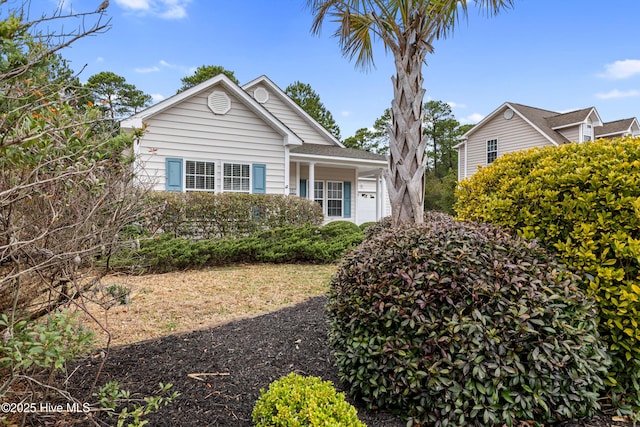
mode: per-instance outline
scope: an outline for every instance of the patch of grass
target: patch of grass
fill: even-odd
[[[124,277],[120,275],[104,279],[106,287],[117,282],[132,290],[130,304],[113,306],[107,310],[94,303],[87,303],[87,308],[112,333],[111,345],[126,344],[176,333],[211,327],[241,318],[259,315],[327,293],[329,280],[338,268],[334,265],[271,264],[252,264],[172,273]],[[85,324],[94,331],[101,347],[107,344],[107,335],[87,316]]]

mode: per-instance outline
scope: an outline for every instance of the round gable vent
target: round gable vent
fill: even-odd
[[[208,105],[214,114],[218,114],[223,115],[227,113],[231,108],[231,101],[227,94],[223,91],[215,90],[208,97]]]
[[[268,91],[264,88],[262,87],[258,87],[254,92],[254,99],[258,102],[262,104],[266,103],[268,101],[269,97]]]

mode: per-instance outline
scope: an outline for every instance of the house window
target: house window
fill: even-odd
[[[314,181],[314,200],[318,203],[319,203],[321,207],[324,207],[324,182],[322,181]]]
[[[591,124],[583,124],[583,137],[582,142],[587,142],[593,140],[593,129]]]
[[[240,192],[250,193],[250,165],[246,164],[239,164],[225,163],[223,167],[223,191]]]
[[[492,140],[487,140],[487,164],[489,164],[496,160],[498,151],[498,140],[496,139],[490,139]]]
[[[342,217],[343,197],[343,182],[327,182],[327,216],[332,217]]]
[[[215,191],[215,162],[195,161],[187,160],[185,163],[185,186],[187,191]]]

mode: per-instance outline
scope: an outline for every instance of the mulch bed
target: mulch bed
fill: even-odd
[[[324,313],[325,297],[316,297],[306,302],[258,317],[232,322],[219,327],[142,342],[112,349],[109,354],[101,374],[100,384],[116,379],[126,389],[141,396],[153,395],[159,383],[171,383],[180,396],[167,406],[148,416],[149,426],[251,426],[251,412],[262,388],[267,388],[271,382],[291,372],[321,377],[334,383],[338,389],[342,389],[333,363],[331,350],[327,343],[327,321]],[[69,391],[75,396],[87,396],[100,362],[100,357],[89,357],[81,362],[69,385]],[[360,403],[355,402],[361,420],[371,427],[403,427],[407,424],[391,413],[366,411]],[[605,416],[601,416],[591,420],[576,420],[563,424],[563,427],[578,427],[632,426]],[[75,414],[64,419],[42,418],[31,421],[36,425],[94,425],[80,415]],[[103,425],[111,424],[106,417],[99,421]]]

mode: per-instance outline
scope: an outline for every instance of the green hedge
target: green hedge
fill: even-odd
[[[350,392],[364,400],[370,408],[389,408],[410,419],[409,425],[436,426],[512,426],[523,420],[533,420],[537,425],[591,415],[599,408],[597,400],[607,373],[608,357],[598,338],[595,303],[578,289],[584,280],[560,264],[540,246],[528,243],[495,226],[454,221],[445,215],[429,213],[426,224],[383,229],[346,255],[331,282],[327,309],[330,322],[330,337],[340,378],[350,386]]]
[[[139,249],[124,250],[111,260],[110,266],[114,269],[133,269],[144,272],[164,272],[196,268],[244,263],[264,262],[271,263],[315,263],[320,264],[336,262],[347,250],[359,244],[363,238],[363,232],[355,224],[344,221],[338,221],[321,227],[311,226],[298,227],[288,226],[254,233],[248,236],[217,239],[199,240],[176,238],[171,234],[167,233],[152,238],[141,240]]]
[[[147,195],[150,206],[158,206],[143,220],[143,226],[152,233],[158,232],[171,233],[174,237],[206,239],[221,237],[247,235],[260,230],[290,226],[321,225],[324,219],[321,208],[316,202],[293,196],[256,194],[192,192],[185,193],[167,192],[154,192]]]
[[[640,406],[640,139],[626,138],[535,149],[506,155],[459,184],[455,209],[459,219],[489,222],[508,227],[527,239],[534,239],[557,253],[561,261],[585,272],[593,278],[584,290],[597,301],[599,308],[599,324],[600,334],[607,344],[614,363],[608,383],[614,402],[620,405]]]

